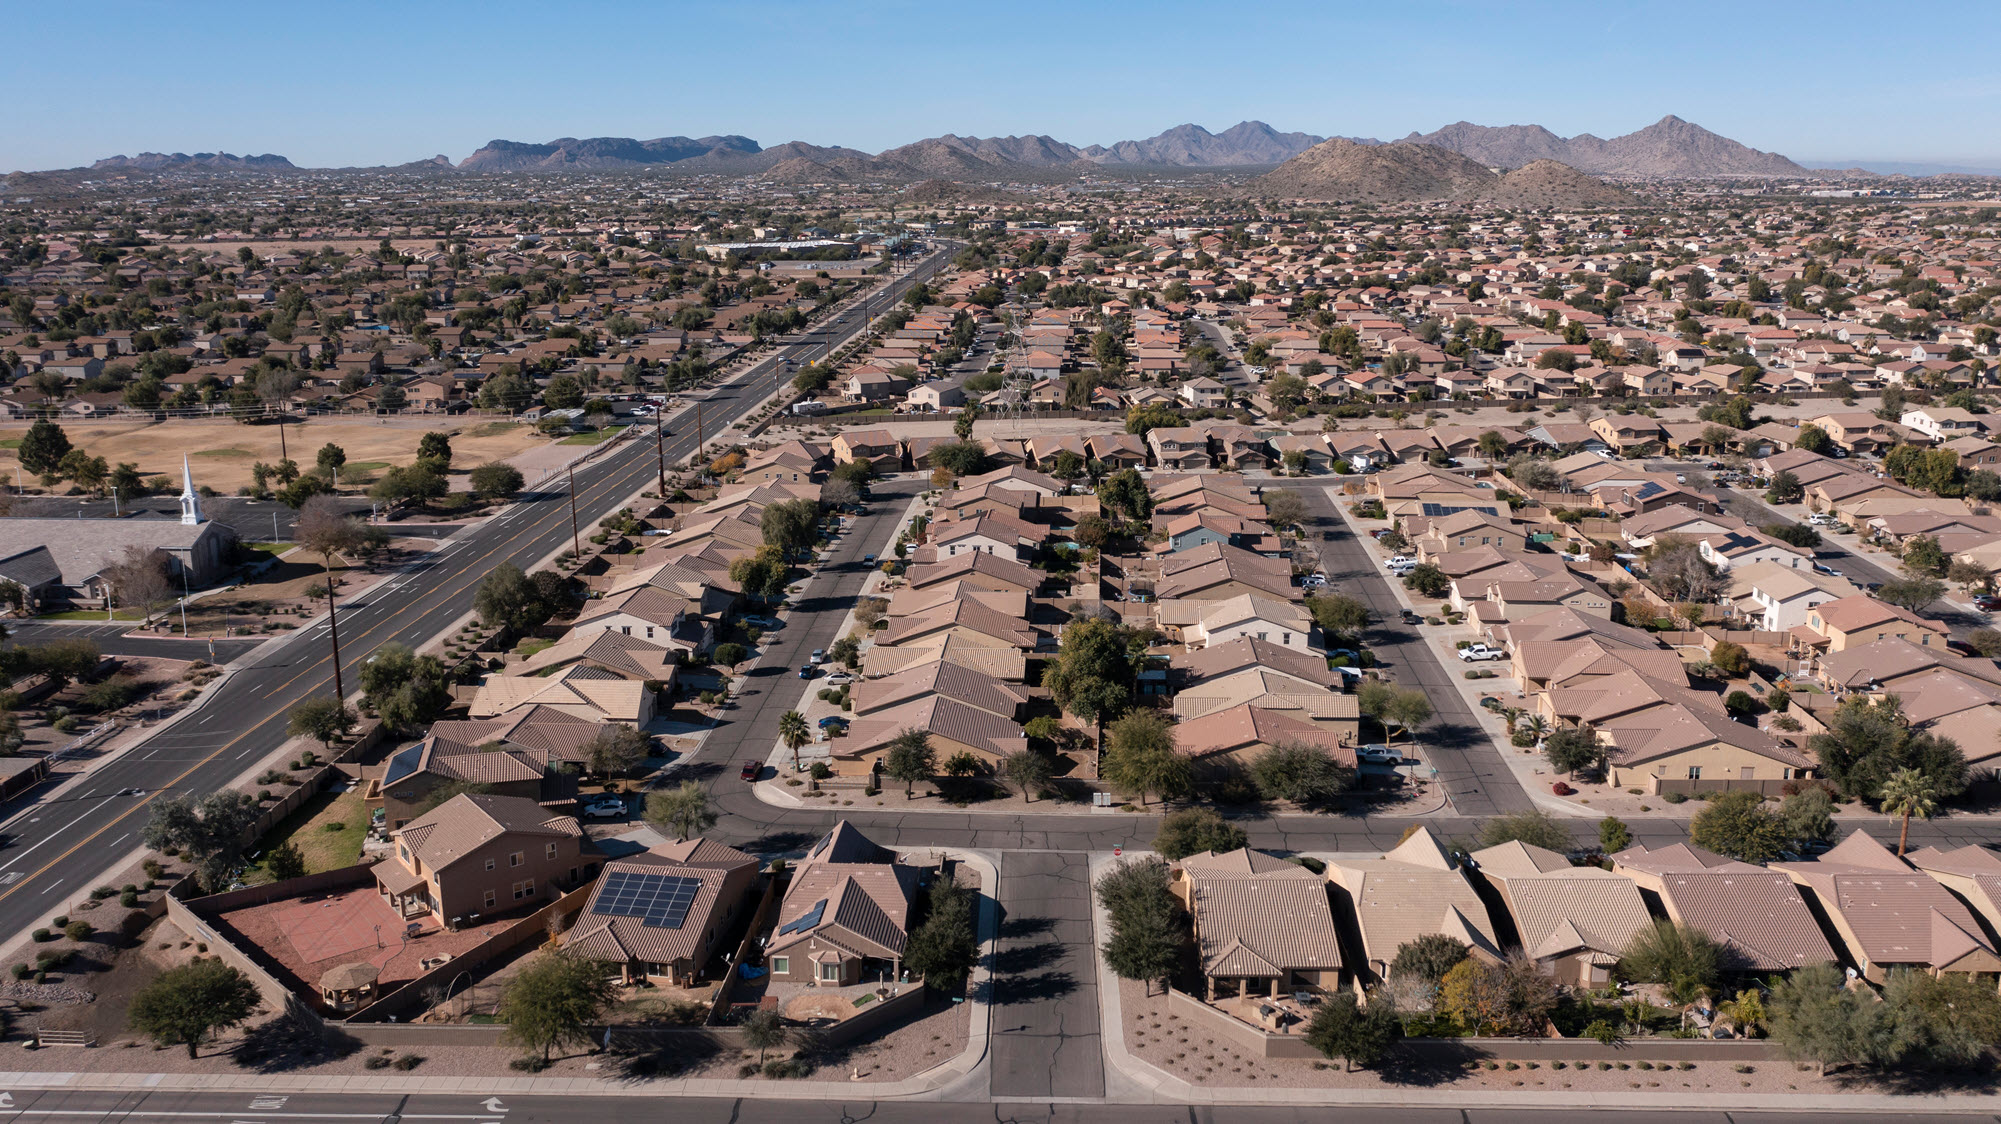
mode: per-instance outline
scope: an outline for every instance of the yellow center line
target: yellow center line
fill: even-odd
[[[0,892],[0,902],[25,888],[60,863],[145,807],[161,794],[176,787],[194,772],[206,766],[229,749],[257,732],[264,723],[259,723],[193,764],[163,787],[155,789],[126,811],[50,860],[37,870]],[[267,693],[274,695],[330,660],[324,653],[298,673]],[[506,538],[474,562],[483,561],[511,545],[517,536]],[[394,622],[396,618],[392,616],[359,634],[357,639],[365,637]]]

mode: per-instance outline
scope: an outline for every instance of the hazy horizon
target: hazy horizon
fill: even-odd
[[[1145,138],[1187,121],[1217,132],[1246,119],[1287,131],[1395,139],[1455,122],[1541,125],[1562,136],[1628,134],[1670,113],[1752,147],[1811,164],[1874,162],[2001,168],[2001,146],[1989,128],[2001,91],[1981,51],[2001,28],[2001,8],[1953,3],[1928,7],[1926,21],[1882,21],[1880,7],[1839,0],[1799,11],[1698,1],[1661,16],[1568,0],[1501,6],[1446,0],[1419,0],[1384,10],[1284,2],[1228,11],[1178,0],[1153,4],[1059,5],[1037,0],[993,10],[945,10],[892,0],[832,6],[795,0],[728,7],[670,4],[633,11],[595,0],[555,8],[519,3],[345,6],[340,13],[233,3],[192,8],[126,1],[85,7],[45,6],[13,17],[15,126],[0,141],[0,169],[65,169],[139,151],[275,153],[307,167],[392,165],[444,155],[456,162],[494,138],[537,143],[560,137],[747,136],[768,147],[794,140],[873,152],[948,132],[972,136],[1045,134],[1079,146]],[[1925,69],[1892,85],[1857,75],[1922,56]],[[90,58],[53,48],[89,40]]]

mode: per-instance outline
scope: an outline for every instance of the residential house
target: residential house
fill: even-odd
[[[876,978],[890,983],[900,978],[913,907],[923,874],[919,868],[897,862],[894,853],[873,843],[846,821],[841,821],[799,860],[778,913],[776,928],[763,951],[772,982],[837,988]]]
[[[1809,894],[1842,941],[1849,959],[1866,979],[1881,986],[1895,968],[1911,968],[1935,975],[1964,974],[1989,979],[2001,973],[2001,957],[1970,910],[1936,879],[1895,854],[1859,829],[1816,860],[1770,864]]]
[[[392,855],[373,869],[379,891],[404,918],[429,915],[440,924],[455,927],[470,918],[544,904],[594,877],[602,856],[571,815],[552,814],[534,801],[512,796],[460,794],[390,833]]]
[[[1170,871],[1170,888],[1190,914],[1207,999],[1268,996],[1309,988],[1332,995],[1338,988],[1342,963],[1328,895],[1321,877],[1302,866],[1261,851],[1242,849],[1225,853],[1203,852],[1183,857]]]
[[[1633,936],[1653,922],[1632,879],[1594,866],[1573,866],[1564,855],[1516,841],[1473,852],[1477,872],[1494,889],[1511,917],[1524,954],[1562,983],[1584,987],[1604,987]]]
[[[561,939],[566,953],[611,966],[626,985],[643,980],[673,987],[693,987],[706,978],[706,969],[735,950],[728,946],[736,919],[751,907],[760,864],[758,859],[714,840],[701,838],[657,844],[649,850],[606,861],[587,903]]]
[[[1398,950],[1427,935],[1441,934],[1464,943],[1473,955],[1494,963],[1504,957],[1484,903],[1458,864],[1422,825],[1391,850],[1374,859],[1339,858],[1327,863],[1327,878],[1343,898],[1344,913],[1353,915],[1367,971],[1378,980],[1389,978]]]

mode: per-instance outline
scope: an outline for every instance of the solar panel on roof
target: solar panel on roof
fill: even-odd
[[[821,920],[828,900],[820,898],[805,914],[781,927],[778,931],[779,936],[807,930],[817,926]]]
[[[397,782],[415,773],[418,769],[423,747],[419,744],[408,748],[393,755],[387,768],[382,783],[386,786]]]
[[[1498,513],[1498,508],[1489,506],[1470,506],[1448,505],[1428,502],[1421,504],[1421,513],[1428,517],[1440,517],[1465,511],[1472,511],[1493,516]]]
[[[1636,498],[1645,499],[1664,493],[1667,489],[1662,485],[1656,482],[1649,481],[1641,486],[1635,494]]]
[[[819,841],[813,849],[809,857],[816,857],[826,848],[833,838],[833,832],[830,832]]]
[[[680,929],[701,886],[701,879],[624,871],[615,871],[607,874],[592,909],[593,914],[635,917],[646,927]]]

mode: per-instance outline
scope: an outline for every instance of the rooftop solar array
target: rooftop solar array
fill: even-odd
[[[681,927],[702,883],[700,879],[694,878],[622,871],[607,873],[592,912],[600,915],[637,917],[645,927],[676,929]]]
[[[827,900],[821,898],[805,914],[781,927],[778,931],[779,935],[805,931],[818,925],[822,919]]]
[[[1489,515],[1498,515],[1498,508],[1491,506],[1467,505],[1451,505],[1428,502],[1421,504],[1422,515],[1435,518],[1466,511],[1473,511]]]
[[[382,782],[385,786],[396,783],[418,771],[423,752],[423,745],[419,743],[394,754],[391,758]]]

